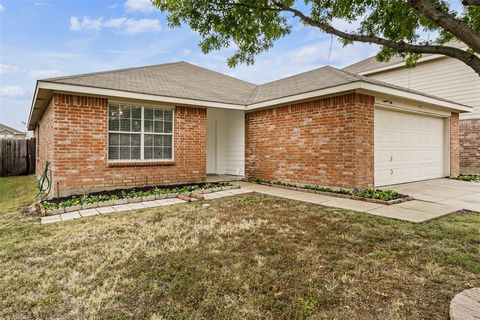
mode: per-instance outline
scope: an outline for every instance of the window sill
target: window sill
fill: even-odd
[[[150,166],[166,166],[175,165],[175,161],[173,160],[170,160],[166,161],[108,161],[107,163],[108,167],[131,167]]]

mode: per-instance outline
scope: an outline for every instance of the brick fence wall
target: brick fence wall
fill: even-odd
[[[252,112],[246,114],[246,126],[245,130],[246,138],[246,175],[253,178],[261,178],[271,180],[280,180],[304,183],[318,184],[327,186],[364,188],[373,186],[374,180],[373,139],[374,97],[358,94],[349,94],[342,96],[329,98]]]
[[[92,191],[158,184],[175,184],[204,181],[206,176],[206,110],[201,108],[185,107],[176,107],[174,114],[174,161],[167,163],[139,163],[109,164],[107,147],[108,135],[108,99],[60,94],[54,94],[51,103],[54,109],[54,139],[53,144],[45,142],[40,146],[41,151],[50,148],[54,150],[53,170],[54,174],[54,196],[83,193]],[[40,128],[40,137],[42,137],[42,128]]]
[[[480,174],[480,119],[472,119],[468,120],[460,120],[460,172],[464,174]]]

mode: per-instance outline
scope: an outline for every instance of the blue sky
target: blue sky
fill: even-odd
[[[364,44],[357,44],[342,48],[335,39],[312,28],[306,28],[295,22],[292,33],[278,42],[273,49],[257,57],[255,65],[251,66],[242,65],[230,70],[225,61],[233,52],[233,48],[203,55],[197,46],[200,39],[198,35],[187,27],[172,29],[166,25],[165,16],[150,5],[149,0],[45,1],[0,0],[0,122],[21,130],[26,127],[21,123],[27,121],[36,80],[51,77],[184,60],[258,84],[326,65],[342,67],[370,56],[376,52],[376,47]]]

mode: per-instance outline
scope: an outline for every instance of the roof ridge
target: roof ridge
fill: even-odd
[[[91,72],[84,73],[73,75],[56,77],[52,78],[40,79],[42,81],[52,81],[70,79],[87,76],[94,75],[109,73],[113,73],[126,71],[133,70],[149,68],[154,67],[170,65],[175,64],[190,64],[184,61],[175,61],[177,62],[172,62],[157,64],[142,66],[123,68],[116,69],[103,71]]]
[[[283,80],[295,77],[306,74],[311,73],[320,69],[327,68],[327,67],[334,68],[328,65],[326,65],[321,67],[306,71],[296,74],[282,78],[272,81],[268,82],[258,85],[259,87],[262,86],[269,84],[275,83],[276,82],[283,81]]]
[[[180,61],[183,63],[199,68],[203,70],[209,71],[209,72],[217,74],[228,77],[235,80],[243,82],[250,85],[257,86],[259,85],[240,79],[235,77],[224,73],[206,68],[195,64],[184,61]]]

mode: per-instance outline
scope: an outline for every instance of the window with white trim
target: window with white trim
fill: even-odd
[[[109,136],[108,159],[113,161],[124,160],[173,160],[173,110],[151,107],[114,104],[109,104],[109,115],[108,132]]]

